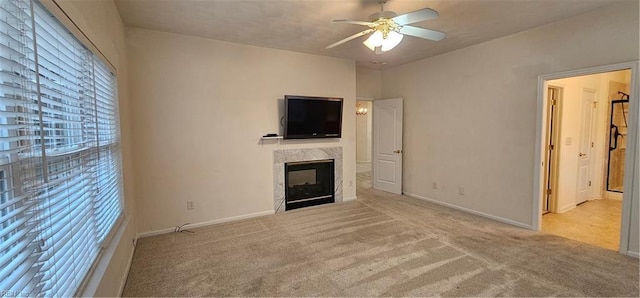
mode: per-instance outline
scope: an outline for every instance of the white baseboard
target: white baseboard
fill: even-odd
[[[343,202],[352,201],[357,199],[357,196],[352,196],[354,197],[343,198]]]
[[[564,213],[573,209],[577,207],[576,206],[575,204],[571,204],[560,208],[555,212],[557,213]]]
[[[625,255],[626,254],[628,256],[636,258],[640,258],[640,253],[631,251],[626,251]]]
[[[219,219],[204,222],[196,223],[192,223],[184,227],[186,228],[194,228],[212,225],[216,224],[229,222],[258,217],[260,216],[271,215],[275,213],[274,211],[270,210],[271,211],[266,211],[237,216]],[[173,228],[169,228],[158,230],[140,233],[137,234],[137,238],[143,238],[163,234],[174,232],[175,227],[171,227]]]
[[[612,192],[606,191],[604,197],[605,198],[609,199],[618,200],[622,201],[623,199],[623,195],[622,193]]]
[[[430,202],[439,205],[447,207],[468,213],[476,215],[511,225],[527,229],[534,230],[531,224],[526,224],[508,219],[501,217],[478,211],[448,203],[432,199],[422,196],[406,192],[403,192],[404,195],[414,198]]]

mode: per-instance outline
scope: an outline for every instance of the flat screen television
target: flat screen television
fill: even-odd
[[[305,96],[285,95],[284,139],[330,138],[340,138],[341,136],[343,98],[315,97]]]

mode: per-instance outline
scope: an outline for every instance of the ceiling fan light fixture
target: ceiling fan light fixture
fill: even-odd
[[[376,54],[381,54],[394,48],[402,41],[404,35],[407,35],[424,39],[436,41],[442,40],[445,36],[445,33],[439,31],[423,28],[411,26],[409,24],[417,23],[438,17],[438,13],[430,8],[425,8],[397,16],[394,12],[385,11],[383,6],[386,0],[379,0],[381,5],[381,10],[371,16],[370,21],[346,20],[333,20],[335,22],[367,26],[369,28],[341,40],[326,47],[328,49],[366,35],[370,36],[362,43]]]
[[[372,34],[371,34],[369,38],[362,43],[371,50],[375,52],[377,47],[383,52],[388,51],[392,49],[400,43],[403,38],[403,34],[394,31],[390,31],[385,38],[382,31],[377,30]]]
[[[383,33],[380,31],[376,30],[373,34],[370,35],[368,39],[363,42],[363,44],[369,48],[370,50],[375,51],[375,48],[378,47],[382,46],[383,42],[384,42]]]
[[[392,49],[400,43],[403,38],[403,34],[393,31],[389,32],[389,33],[387,38],[383,40],[383,41],[381,49],[384,53],[385,52]]]

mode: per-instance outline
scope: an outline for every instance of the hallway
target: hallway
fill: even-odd
[[[564,213],[548,213],[542,216],[542,231],[559,236],[578,241],[617,251],[619,247],[622,201],[610,199],[596,199],[584,203],[571,210]]]
[[[357,162],[356,173],[356,192],[372,187],[371,181],[372,177],[371,164],[370,162]]]

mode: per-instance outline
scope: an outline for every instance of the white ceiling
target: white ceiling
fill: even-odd
[[[126,26],[184,34],[237,43],[355,60],[359,66],[377,69],[383,69],[426,58],[511,34],[593,10],[625,0],[389,0],[384,9],[401,14],[428,7],[439,12],[440,18],[417,23],[411,25],[446,32],[446,38],[437,42],[406,36],[395,49],[377,56],[362,44],[366,36],[328,50],[326,46],[365,29],[364,26],[331,23],[332,19],[368,20],[368,16],[380,9],[378,1],[364,0],[115,0]],[[372,60],[386,62],[386,65],[372,64]]]

